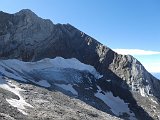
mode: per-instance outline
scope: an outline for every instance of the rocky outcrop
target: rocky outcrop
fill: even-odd
[[[147,71],[140,62],[131,56],[121,55],[117,55],[114,59],[112,63],[110,64],[109,69],[112,70],[112,71],[126,82],[130,90],[131,89],[133,91],[139,91],[142,95],[143,96],[148,96],[153,95],[158,97],[158,99],[160,94],[159,89],[160,84],[159,80],[154,77],[148,72]],[[125,87],[127,87],[126,85]]]

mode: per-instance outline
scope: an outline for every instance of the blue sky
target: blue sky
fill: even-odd
[[[93,37],[102,43],[113,49],[126,49],[127,52],[129,48],[130,49],[138,49],[148,51],[159,52],[160,50],[160,0],[102,0],[98,1],[94,0],[51,0],[14,0],[14,3],[10,0],[1,0],[0,9],[2,11],[13,13],[26,8],[30,9],[41,17],[45,18],[50,19],[55,23],[69,23]],[[136,58],[142,62],[149,71],[153,72],[160,72],[160,53],[155,54],[151,54],[145,55],[139,55],[133,54]],[[157,67],[155,71],[153,66]],[[127,54],[131,54],[130,52]]]

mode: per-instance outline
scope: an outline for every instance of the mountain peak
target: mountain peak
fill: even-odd
[[[23,16],[25,16],[27,18],[29,18],[33,20],[37,20],[36,21],[39,19],[43,19],[39,17],[34,13],[34,12],[29,9],[23,9],[18,12],[13,15],[24,17]]]
[[[32,15],[36,15],[37,16],[34,12],[29,9],[23,9],[16,13],[17,14],[21,14]]]

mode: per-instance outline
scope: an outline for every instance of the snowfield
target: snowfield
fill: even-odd
[[[87,71],[93,75],[94,75],[94,77],[98,79],[102,77],[104,77],[103,76],[99,74],[93,66],[82,63],[78,60],[76,58],[66,59],[65,59],[61,57],[57,57],[53,59],[46,58],[42,60],[35,62],[23,62],[19,60],[14,59],[6,60],[1,60],[0,63],[0,69],[1,73],[9,77],[17,79],[17,80],[26,81],[24,78],[20,77],[19,73],[23,73],[24,71],[26,72],[30,72],[36,70],[42,70],[47,68],[62,69],[69,68],[82,71]]]

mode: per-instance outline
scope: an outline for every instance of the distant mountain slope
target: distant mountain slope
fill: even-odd
[[[152,109],[155,100],[159,101],[160,95],[160,81],[147,72],[141,63],[137,60],[131,56],[124,55],[120,55],[116,53],[108,47],[103,45],[93,38],[87,35],[69,24],[53,24],[50,20],[46,20],[39,17],[36,14],[29,10],[21,10],[19,13],[11,14],[0,12],[0,20],[0,59],[17,59],[25,61],[35,61],[40,60],[46,58],[55,58],[58,56],[65,58],[72,58],[76,59],[85,64],[93,66],[100,75],[104,76],[96,81],[96,84],[100,87],[99,91],[101,90],[103,94],[99,97],[99,94],[96,94],[103,102],[102,96],[113,95],[111,94],[107,94],[106,91],[111,91],[114,96],[117,96],[129,103],[129,107],[134,113],[138,119],[156,119],[159,114],[158,104],[154,111]]]

